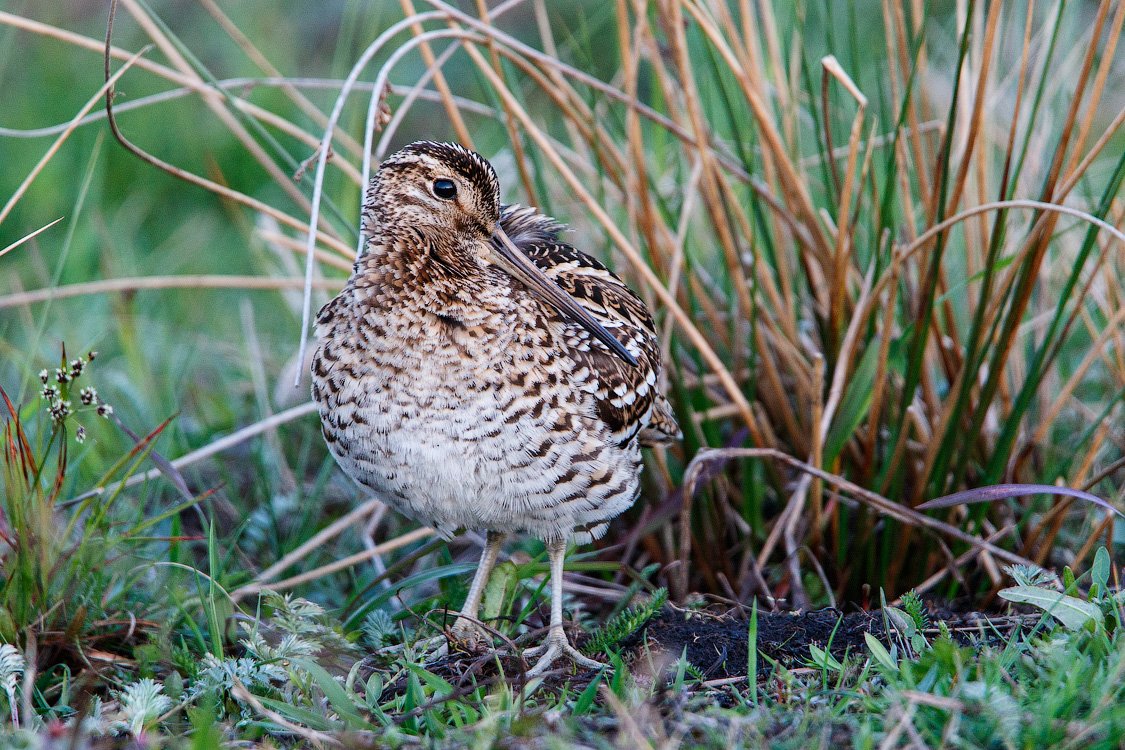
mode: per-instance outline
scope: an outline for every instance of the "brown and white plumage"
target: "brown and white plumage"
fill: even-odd
[[[590,662],[569,647],[561,629],[561,564],[567,540],[601,535],[610,521],[634,503],[639,487],[640,446],[679,436],[669,405],[657,389],[661,362],[652,319],[643,302],[603,265],[559,239],[562,226],[529,207],[500,207],[497,175],[482,157],[458,145],[419,142],[386,159],[372,183],[363,215],[369,243],[342,293],[322,309],[317,318],[319,345],[313,360],[313,389],[328,446],[347,473],[400,511],[449,535],[462,528],[487,530],[490,539],[455,633],[471,637],[479,595],[505,533],[531,533],[546,541],[553,561],[552,626],[539,671],[565,652],[581,663]]]
[[[502,207],[500,223],[507,235],[542,271],[587,310],[637,357],[638,365],[627,364],[597,341],[583,327],[570,324],[567,331],[570,354],[582,365],[591,369],[599,385],[595,393],[599,415],[606,424],[621,432],[622,441],[638,436],[642,445],[656,445],[680,438],[679,429],[667,400],[656,388],[661,365],[659,348],[653,319],[644,303],[623,281],[595,259],[558,239],[564,227],[535,209],[516,205]]]

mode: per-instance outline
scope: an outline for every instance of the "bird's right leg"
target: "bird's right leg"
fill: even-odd
[[[524,658],[540,657],[527,673],[528,677],[542,674],[561,658],[569,660],[578,666],[590,669],[605,669],[609,666],[584,655],[570,644],[564,631],[562,612],[564,560],[568,540],[564,538],[546,542],[551,572],[551,618],[549,630],[545,643],[539,646],[527,649],[523,653]]]
[[[458,640],[472,646],[480,642],[489,640],[486,632],[476,621],[484,590],[491,572],[496,563],[505,534],[493,531],[488,531],[479,564],[470,587],[469,592],[458,616],[451,629],[451,634]]]

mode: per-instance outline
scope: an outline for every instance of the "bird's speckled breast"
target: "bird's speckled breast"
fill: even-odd
[[[522,327],[533,311],[505,310],[469,325],[425,312],[396,310],[392,316],[366,304],[362,290],[348,289],[322,313],[317,330],[321,339],[313,364],[313,397],[318,401],[325,438],[344,471],[400,511],[449,535],[461,528],[530,532],[546,539],[568,536],[574,528],[584,528],[595,535],[635,500],[641,463],[636,440],[619,446],[596,414],[589,376],[551,342],[552,324],[537,319]]]

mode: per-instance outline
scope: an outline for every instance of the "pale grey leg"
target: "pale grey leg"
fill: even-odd
[[[607,665],[587,657],[569,644],[563,629],[562,613],[563,573],[567,539],[547,542],[547,548],[551,572],[551,620],[547,639],[543,645],[525,650],[524,657],[531,658],[543,654],[529,671],[527,675],[532,676],[543,673],[558,659],[565,656],[578,665],[592,669],[606,669]]]
[[[488,637],[476,621],[484,590],[491,572],[498,558],[505,535],[500,532],[488,531],[479,564],[466,599],[457,618],[452,627],[452,632],[455,637],[461,640],[472,642]]]

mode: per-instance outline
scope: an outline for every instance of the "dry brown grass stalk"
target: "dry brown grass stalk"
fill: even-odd
[[[303,289],[304,279],[230,275],[180,275],[174,276],[123,277],[57,286],[0,296],[0,308],[22,307],[52,300],[57,300],[90,295],[160,289],[233,289],[258,290]],[[318,279],[313,282],[317,289],[338,290],[339,281]]]

